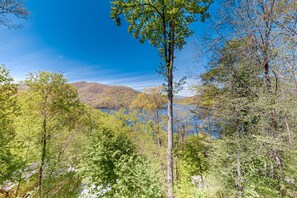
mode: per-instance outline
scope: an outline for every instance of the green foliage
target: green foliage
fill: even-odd
[[[206,193],[205,188],[209,185],[207,179],[209,174],[210,160],[210,151],[212,144],[213,138],[205,133],[201,132],[197,135],[190,135],[182,142],[177,145],[175,153],[176,157],[177,175],[176,189],[177,197],[206,197]]]
[[[15,136],[15,127],[13,126],[15,117],[17,114],[18,107],[16,99],[17,89],[17,85],[13,84],[13,80],[9,74],[8,70],[4,66],[0,65],[0,127],[0,151],[1,149],[0,156],[0,185],[5,181],[13,176],[14,170],[15,172],[20,164],[19,158],[15,154],[13,150],[15,146],[12,141]]]
[[[90,147],[86,149],[85,155],[85,159],[81,162],[85,163],[82,167],[82,173],[91,179],[90,181],[98,183],[97,186],[103,185],[103,188],[106,188],[115,184],[118,177],[116,173],[114,172],[117,161],[121,159],[121,155],[128,156],[132,155],[134,149],[130,141],[123,135],[116,135],[111,131],[107,129],[102,129],[90,138]]]
[[[213,1],[209,0],[157,0],[153,1],[149,0],[112,0],[111,16],[117,25],[121,25],[121,15],[123,14],[128,24],[128,32],[131,34],[142,43],[146,41],[159,50],[162,62],[160,66],[159,73],[163,75],[167,84],[166,88],[168,103],[168,146],[168,197],[173,197],[173,166],[172,162],[173,136],[173,92],[180,90],[180,85],[184,84],[184,79],[183,79],[176,83],[173,80],[173,76],[175,53],[176,50],[181,50],[186,43],[186,39],[194,33],[190,28],[190,24],[198,20],[198,14],[203,22],[209,15],[207,12],[209,7]],[[174,84],[178,86],[174,88]]]
[[[192,182],[191,177],[194,175],[190,173],[192,169],[193,170],[191,166],[189,167],[186,161],[182,159],[178,159],[176,164],[177,166],[177,181],[175,185],[175,189],[176,197],[181,198],[190,198],[199,197],[201,196],[197,196],[200,190],[202,189],[198,189]]]
[[[149,160],[152,167],[156,170],[159,180],[161,184],[160,188],[165,189],[166,185],[166,155],[166,134],[162,128],[164,127],[167,120],[162,116],[156,117],[156,112],[160,111],[159,109],[155,109],[152,111],[143,111],[134,109],[127,114],[125,110],[115,113],[115,117],[122,123],[129,123],[125,127],[129,136],[135,145],[138,153],[142,156]],[[122,127],[119,129],[123,130],[124,128]],[[115,123],[115,121],[112,122]]]
[[[199,136],[193,135],[192,135],[186,138],[185,142],[181,145],[179,146],[181,147],[179,151],[177,151],[177,155],[187,163],[189,173],[192,175],[198,175],[202,176],[208,172],[209,164],[209,159],[211,144],[213,138],[209,136],[209,135],[202,132],[201,132],[197,135]]]
[[[4,66],[0,66],[0,191],[12,183],[12,189],[8,192],[10,197],[39,197],[165,197],[165,189],[172,184],[166,182],[167,168],[169,181],[172,171],[174,180],[174,191],[176,197],[296,197],[297,193],[297,147],[296,130],[297,126],[296,61],[296,2],[291,0],[271,1],[229,1],[219,14],[225,13],[223,25],[233,30],[224,29],[221,33],[218,26],[215,31],[223,34],[230,33],[220,45],[209,65],[209,69],[201,75],[201,83],[196,88],[198,96],[181,100],[182,103],[194,103],[199,106],[195,112],[202,122],[201,126],[196,126],[197,135],[189,134],[194,125],[189,119],[189,114],[182,112],[175,113],[174,127],[174,157],[171,156],[171,136],[165,141],[167,135],[172,135],[172,130],[165,134],[166,121],[170,127],[174,117],[163,118],[159,111],[167,101],[171,102],[174,90],[173,75],[175,50],[180,50],[186,43],[186,39],[193,33],[189,25],[199,19],[203,21],[209,17],[208,10],[213,0],[112,0],[111,16],[119,26],[123,14],[128,24],[128,31],[142,43],[147,41],[159,50],[163,62],[160,70],[168,82],[166,99],[161,88],[148,89],[143,94],[122,86],[111,87],[98,84],[81,82],[71,85],[61,74],[45,72],[30,74],[24,84],[18,88]],[[129,106],[131,111],[121,109],[112,115],[108,115],[80,103],[78,97],[85,103],[95,108],[101,107],[116,108]],[[15,7],[22,16],[29,14],[20,5]],[[166,160],[173,158],[173,163],[166,165]],[[215,138],[206,133],[201,131],[213,132]],[[8,1],[8,6],[18,1]],[[165,153],[168,145],[169,155]]]
[[[41,72],[33,74],[29,74],[26,83],[27,89],[18,93],[18,101],[21,105],[20,114],[16,119],[18,121],[15,125],[17,132],[15,140],[15,144],[19,146],[16,150],[17,154],[22,157],[24,164],[17,172],[18,184],[21,188],[25,178],[26,181],[38,182],[38,189],[42,188],[40,196],[51,196],[59,192],[56,182],[66,183],[71,181],[68,180],[68,170],[72,168],[76,162],[78,154],[74,154],[72,145],[73,146],[77,143],[80,132],[75,131],[79,126],[79,120],[83,106],[80,104],[76,90],[72,85],[68,84],[66,79],[61,74],[45,72]],[[36,175],[31,173],[36,171]]]
[[[175,37],[174,41],[175,46],[180,50],[185,44],[185,39],[193,33],[189,26],[193,22],[197,21],[197,14],[200,14],[202,22],[210,15],[206,12],[213,0],[190,1],[180,0],[167,0],[163,1],[159,0],[155,1],[127,0],[112,0],[112,5],[111,16],[119,26],[121,22],[120,15],[124,14],[129,25],[128,30],[135,38],[139,39],[142,43],[148,40],[150,44],[163,51],[164,37],[164,31],[169,34],[168,28],[170,28],[170,24],[174,19],[175,23],[175,29],[174,33]],[[173,41],[167,40],[171,43]]]
[[[127,197],[127,198],[135,196],[140,197],[152,197],[150,198],[164,197],[162,190],[160,186],[158,177],[157,176],[156,171],[152,166],[149,161],[146,160],[142,157],[134,155],[135,156],[123,156],[117,165],[116,169],[119,173],[119,178],[116,185],[113,187],[118,190],[117,196],[120,197]]]
[[[290,165],[294,156],[294,148],[286,146],[294,141],[291,137],[292,132],[290,126],[296,122],[296,113],[289,113],[284,109],[289,108],[293,109],[294,104],[290,101],[296,99],[296,95],[292,94],[292,87],[290,88],[290,80],[279,76],[274,78],[270,76],[271,81],[271,87],[276,87],[273,92],[267,85],[267,76],[263,76],[263,71],[256,60],[246,57],[246,54],[251,54],[255,53],[246,42],[252,39],[247,37],[241,40],[234,39],[219,51],[209,70],[201,76],[203,82],[202,86],[198,88],[202,100],[199,104],[203,107],[210,110],[205,114],[205,109],[202,108],[197,110],[206,118],[210,115],[213,120],[220,128],[219,133],[221,138],[216,142],[211,155],[212,165],[211,172],[216,173],[218,181],[224,186],[224,192],[233,197],[259,197],[263,196],[274,197],[291,196],[291,193],[296,191],[296,185],[292,184],[288,185],[285,178],[289,178],[295,180],[296,174]],[[273,69],[282,69],[282,64],[279,62],[273,64]],[[283,76],[289,76],[288,71],[284,71]],[[281,85],[282,92],[277,92]],[[290,118],[290,124],[287,119],[288,115]]]
[[[156,175],[146,160],[136,154],[135,147],[125,134],[124,134],[119,131],[112,131],[109,129],[101,128],[90,137],[90,143],[86,148],[83,160],[81,162],[80,169],[80,173],[89,186],[95,185],[97,188],[93,191],[100,197],[129,197],[133,196],[142,197],[160,197],[162,196]]]
[[[47,110],[50,114],[49,116],[53,117],[60,114],[60,116],[67,115],[66,113],[71,111],[75,107],[79,104],[78,101],[78,97],[76,89],[72,85],[68,84],[66,79],[64,78],[62,74],[45,72],[34,73],[29,74],[25,84],[29,87],[29,91],[35,98],[35,105],[41,109],[36,109],[39,110],[41,114],[43,110]]]

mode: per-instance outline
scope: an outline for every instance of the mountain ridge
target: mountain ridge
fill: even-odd
[[[72,82],[71,84],[75,86],[77,88],[79,97],[82,102],[93,107],[94,108],[98,109],[103,108],[109,108],[111,109],[124,107],[128,107],[139,92],[131,88],[126,86],[112,85],[108,85],[95,82],[92,82],[81,81],[77,82]]]

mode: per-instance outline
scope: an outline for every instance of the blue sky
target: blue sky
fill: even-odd
[[[145,87],[161,85],[164,79],[155,72],[159,65],[160,61],[157,50],[147,43],[141,44],[127,32],[127,26],[124,22],[123,26],[117,27],[109,17],[110,7],[110,0],[90,0],[86,1],[76,0],[27,0],[26,5],[30,13],[30,17],[27,21],[22,21],[23,28],[15,30],[0,26],[0,63],[5,65],[10,71],[15,80],[23,80],[29,72],[44,71],[62,72],[70,82],[81,81],[97,82],[106,84],[117,85],[125,85],[140,90]],[[182,51],[177,53],[176,58],[176,65],[178,69],[175,73],[176,80],[184,76],[193,71],[201,71],[203,67],[196,58],[197,52],[193,46],[194,37],[188,39],[188,44]],[[197,23],[193,25],[196,32],[205,26]],[[185,90],[181,95],[192,95],[189,91]]]

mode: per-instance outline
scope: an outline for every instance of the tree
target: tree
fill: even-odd
[[[262,163],[272,163],[274,177],[268,178],[278,182],[273,184],[281,197],[286,193],[284,181],[287,164],[291,157],[287,156],[284,148],[287,142],[293,142],[291,128],[295,115],[281,110],[293,105],[290,101],[297,96],[293,94],[292,84],[296,88],[296,58],[296,43],[294,39],[296,27],[296,7],[295,1],[255,0],[248,1],[242,0],[227,0],[222,2],[217,23],[213,26],[218,43],[215,53],[216,58],[210,66],[210,70],[202,76],[204,82],[202,95],[216,101],[214,108],[214,116],[222,120],[218,122],[225,139],[231,138],[234,144],[236,162],[237,182],[237,192],[242,195],[248,191],[250,183],[243,182],[246,175],[243,153],[250,148],[244,143],[252,135],[257,136],[259,141],[265,141],[269,139],[269,143],[265,142],[261,155],[269,158]],[[285,136],[286,141],[280,141]],[[287,122],[287,116],[291,121]],[[281,146],[275,146],[278,142]],[[286,103],[280,100],[289,101]],[[251,149],[252,153],[256,151]]]
[[[190,135],[186,137],[183,144],[176,148],[175,152],[178,157],[176,164],[176,173],[178,178],[176,183],[177,183],[176,187],[177,191],[177,197],[212,197],[210,196],[202,196],[201,194],[208,184],[206,179],[207,177],[210,165],[209,161],[210,157],[210,153],[212,145],[213,139],[210,135],[202,132],[197,135]],[[200,192],[200,196],[198,195]]]
[[[22,0],[1,0],[0,3],[0,24],[12,28],[16,28],[20,26],[18,25],[16,25],[11,22],[11,16],[8,15],[13,15],[18,18],[26,18],[29,16],[29,12],[24,8],[24,1]]]
[[[277,15],[277,18],[272,15],[268,15],[268,17],[274,21],[276,25],[280,27],[284,32],[286,37],[293,40],[296,44],[297,42],[297,27],[296,22],[297,12],[296,14],[297,6],[297,2],[293,0],[281,0],[272,2],[275,4],[275,11]]]
[[[0,65],[0,127],[1,125],[0,132],[0,151],[1,149],[0,156],[0,186],[5,181],[9,180],[13,175],[14,171],[16,171],[18,167],[18,160],[16,156],[12,151],[13,149],[12,140],[14,139],[15,135],[14,119],[17,114],[18,107],[16,102],[17,86],[13,84],[13,80],[8,71],[3,65]]]
[[[235,194],[240,197],[250,196],[254,197],[259,196],[265,196],[280,197],[289,195],[294,189],[293,185],[288,184],[285,178],[296,178],[296,173],[290,164],[294,162],[296,148],[287,146],[293,143],[291,127],[296,121],[296,115],[292,101],[297,99],[293,93],[295,88],[291,72],[280,60],[271,62],[270,66],[276,71],[278,71],[278,76],[269,76],[271,83],[270,91],[267,91],[266,77],[263,71],[263,67],[259,67],[258,60],[251,58],[247,58],[247,54],[250,55],[254,53],[254,48],[250,45],[248,41],[254,38],[248,37],[243,40],[239,39],[232,39],[222,48],[216,52],[217,57],[210,63],[210,69],[201,76],[203,83],[200,90],[201,99],[206,101],[204,106],[211,109],[212,115],[212,119],[219,124],[218,130],[220,139],[216,141],[211,164],[214,165],[213,172],[217,172],[218,178],[223,182],[226,193],[231,195]],[[290,57],[288,51],[291,49],[287,49],[282,52]],[[290,117],[288,122],[286,122],[286,116]],[[285,109],[292,108],[290,113]]]
[[[98,128],[88,138],[89,142],[85,150],[83,159],[82,159],[80,167],[80,173],[87,184],[92,194],[98,197],[162,197],[162,193],[157,176],[154,170],[146,159],[136,153],[136,148],[127,135],[124,130],[121,131],[113,130],[106,128]]]
[[[120,15],[124,14],[125,18],[129,25],[128,30],[132,35],[142,43],[146,41],[158,49],[163,63],[160,67],[160,73],[164,76],[167,83],[168,118],[168,193],[168,197],[173,197],[173,192],[172,188],[173,184],[173,176],[172,172],[173,162],[172,150],[173,144],[173,95],[174,91],[173,82],[173,75],[175,54],[176,50],[181,50],[186,43],[186,39],[193,33],[189,26],[192,23],[198,21],[198,13],[202,22],[210,15],[206,12],[213,1],[211,0],[188,0],[190,1],[181,0],[113,0],[112,5],[111,16],[119,26],[121,23]]]
[[[38,127],[37,135],[40,143],[40,162],[38,174],[38,181],[39,197],[43,197],[43,180],[46,164],[49,164],[50,157],[50,153],[56,154],[55,149],[58,148],[50,144],[61,137],[66,140],[73,135],[71,134],[64,136],[65,132],[69,132],[74,125],[77,113],[76,110],[79,105],[78,95],[76,90],[72,85],[68,84],[66,79],[62,75],[57,73],[40,72],[33,74],[29,74],[25,84],[29,87],[28,92],[27,104],[31,107],[32,111],[31,112],[32,116],[35,116],[35,123]],[[47,166],[47,175],[51,175],[49,166]],[[64,152],[60,148],[60,152]]]
[[[157,138],[157,143],[160,148],[162,144],[162,136],[161,132],[162,132],[160,124],[161,123],[160,110],[163,109],[166,103],[166,97],[162,92],[162,87],[151,87],[153,88],[148,88],[144,90],[144,93],[139,93],[136,97],[132,102],[130,106],[130,109],[135,109],[139,110],[139,113],[141,117],[145,119],[146,123],[149,124],[150,127]]]
[[[131,109],[135,108],[141,110],[148,111],[146,112],[154,111],[152,112],[159,110],[163,108],[166,103],[166,100],[162,91],[162,87],[150,87],[152,88],[148,88],[144,89],[144,92],[137,95],[137,96],[132,102],[130,106]],[[160,112],[156,112],[157,115]]]

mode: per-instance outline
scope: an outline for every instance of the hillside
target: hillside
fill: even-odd
[[[174,103],[178,104],[187,105],[197,105],[198,97],[199,96],[190,96],[192,97],[187,97],[175,99]]]
[[[89,105],[93,107],[94,108],[113,108],[128,107],[131,103],[132,101],[138,93],[137,91],[131,88],[123,86],[114,86],[106,85],[98,83],[91,82],[87,82],[81,81],[83,82],[78,82],[72,83],[73,85],[77,87],[80,100],[84,103]]]

